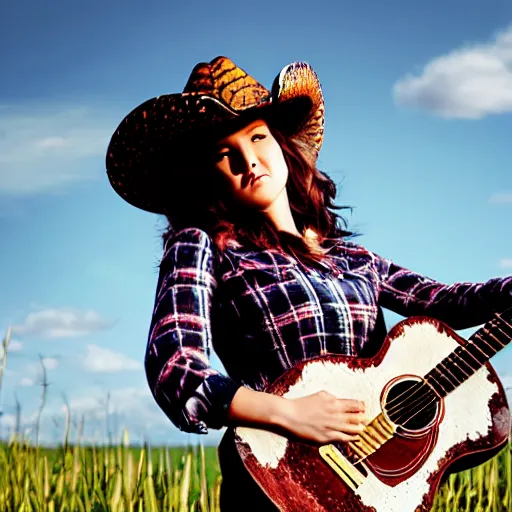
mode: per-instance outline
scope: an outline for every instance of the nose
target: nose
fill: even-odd
[[[236,174],[244,174],[244,181],[250,181],[254,174],[254,170],[257,166],[258,159],[252,147],[248,146],[240,147],[236,154],[235,171]]]
[[[241,148],[241,159],[243,163],[243,172],[250,174],[256,166],[256,156],[253,150],[250,146]]]

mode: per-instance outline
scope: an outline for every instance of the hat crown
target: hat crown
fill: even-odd
[[[271,92],[263,86],[228,58],[220,56],[208,63],[200,63],[195,66],[184,89],[183,93],[192,93],[203,94],[219,100],[232,111],[241,112],[247,109],[271,102]]]

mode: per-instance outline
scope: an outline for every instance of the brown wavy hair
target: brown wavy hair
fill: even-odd
[[[269,124],[270,130],[282,149],[289,170],[288,181],[286,187],[293,218],[303,238],[278,230],[263,213],[245,208],[231,200],[224,181],[216,173],[207,171],[213,168],[212,149],[213,139],[197,139],[181,142],[179,152],[182,156],[180,167],[183,171],[175,171],[165,185],[167,228],[163,235],[164,242],[185,227],[197,227],[208,233],[221,253],[225,250],[229,241],[233,239],[245,247],[258,250],[272,249],[286,252],[294,257],[301,263],[308,266],[331,265],[324,244],[326,240],[354,236],[347,228],[346,220],[335,211],[351,207],[335,205],[337,187],[331,178],[317,168],[315,156],[307,145],[286,136]],[[223,137],[217,135],[217,140]]]

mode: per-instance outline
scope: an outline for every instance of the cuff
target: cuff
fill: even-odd
[[[227,414],[235,394],[241,386],[229,377],[218,374],[214,374],[206,378],[196,390],[191,398],[186,401],[184,414],[188,417],[182,422],[186,425],[186,429],[191,432],[202,434],[208,434],[208,428],[219,429],[227,425]]]

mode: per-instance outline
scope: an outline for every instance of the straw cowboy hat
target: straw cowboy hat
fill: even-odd
[[[107,151],[106,160],[107,175],[114,190],[129,203],[144,210],[155,213],[165,213],[163,183],[168,183],[169,173],[178,175],[177,165],[180,142],[204,129],[215,130],[229,121],[271,112],[278,128],[285,134],[306,144],[318,155],[323,140],[324,118],[324,101],[319,81],[313,69],[306,63],[296,62],[284,67],[276,78],[270,92],[226,57],[218,57],[209,63],[200,63],[195,66],[182,93],[162,95],[151,99],[138,106],[122,120],[112,137]]]

